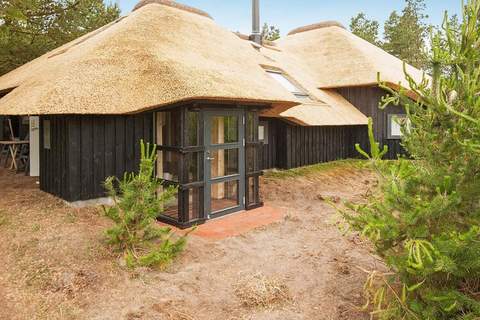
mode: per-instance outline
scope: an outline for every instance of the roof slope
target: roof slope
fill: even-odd
[[[171,6],[158,4],[164,1],[156,0],[145,4],[127,16],[61,47],[19,68],[0,78],[0,90],[17,87],[0,100],[0,114],[116,114],[133,113],[177,102],[195,99],[209,99],[269,103],[282,108],[295,105],[291,95],[265,73],[257,62],[259,53],[247,42],[239,40],[237,36],[215,24],[210,18]]]
[[[310,69],[318,88],[331,88],[373,85],[378,85],[377,73],[380,73],[381,80],[393,85],[399,85],[408,88],[408,83],[405,78],[402,61],[378,47],[364,40],[341,27],[329,23],[325,25],[319,24],[308,27],[302,32],[301,28],[296,32],[277,41],[277,46],[287,54],[296,57],[306,68]],[[423,72],[407,64],[407,72],[420,82],[423,77]]]
[[[368,123],[368,118],[343,97],[334,90],[319,89],[317,84],[316,75],[313,70],[305,66],[302,60],[296,56],[277,48],[265,46],[260,49],[262,56],[262,60],[258,62],[266,69],[280,70],[306,92],[312,100],[311,102],[305,102],[293,97],[300,105],[294,107],[282,112],[274,109],[264,111],[262,115],[287,118],[291,121],[301,125],[316,126],[364,125]]]

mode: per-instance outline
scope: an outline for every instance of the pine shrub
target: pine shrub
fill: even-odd
[[[409,121],[402,126],[404,146],[410,156],[393,162],[381,160],[384,151],[374,140],[371,126],[372,151],[367,155],[379,176],[379,192],[371,197],[366,204],[347,204],[348,209],[342,213],[353,227],[371,240],[378,255],[382,257],[392,272],[387,274],[371,273],[366,286],[367,296],[372,318],[383,319],[422,319],[435,320],[458,319],[480,319],[480,25],[480,0],[469,0],[464,8],[463,21],[459,30],[452,30],[446,16],[442,34],[433,36],[431,57],[433,77],[418,83],[407,75],[412,90],[418,99],[412,100],[412,95],[404,91],[396,92],[385,87],[391,93],[384,100],[385,105],[394,104],[405,106]]]
[[[165,204],[172,200],[177,190],[173,187],[165,187],[160,179],[155,177],[154,172],[156,157],[156,146],[152,146],[141,141],[141,160],[138,174],[127,172],[121,180],[110,176],[105,182],[105,187],[114,203],[112,207],[103,207],[105,215],[114,222],[114,226],[105,231],[108,243],[124,253],[127,266],[133,268],[139,266],[150,267],[154,266],[163,267],[170,263],[177,255],[183,251],[186,245],[186,236],[176,237],[170,227],[157,227],[156,220],[159,214],[163,211]]]

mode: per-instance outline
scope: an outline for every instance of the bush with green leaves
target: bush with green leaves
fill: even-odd
[[[114,177],[108,177],[104,185],[113,201],[114,205],[110,207],[103,207],[105,215],[114,222],[114,226],[106,231],[108,242],[119,250],[124,252],[127,265],[132,268],[139,266],[153,266],[164,267],[183,251],[186,245],[186,236],[177,237],[169,227],[159,227],[156,222],[158,215],[163,211],[165,204],[172,200],[177,189],[173,187],[165,187],[160,179],[156,178],[154,172],[156,157],[156,146],[152,146],[141,141],[141,160],[138,174],[126,173],[121,181]]]
[[[349,204],[343,214],[352,227],[371,240],[378,255],[382,257],[392,272],[387,274],[372,273],[366,285],[368,301],[372,318],[385,319],[422,319],[435,320],[458,319],[480,319],[480,22],[480,0],[469,0],[464,7],[463,21],[459,29],[452,29],[446,16],[442,34],[433,36],[431,59],[433,75],[418,84],[407,74],[411,90],[396,92],[382,85],[390,94],[384,100],[384,108],[391,104],[404,105],[410,122],[402,126],[404,146],[410,156],[393,162],[380,160],[384,152],[374,140],[370,125],[370,134],[373,145],[369,159],[379,176],[379,192],[369,198],[366,204]]]

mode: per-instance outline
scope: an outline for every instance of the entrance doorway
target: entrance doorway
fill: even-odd
[[[245,209],[245,151],[244,128],[244,112],[238,111],[206,111],[204,115],[205,159],[204,164],[205,180],[205,212],[208,218],[213,218],[233,212]]]
[[[258,139],[258,117],[259,109],[252,106],[213,104],[198,104],[182,105],[154,112],[154,135],[157,148],[156,176],[163,180],[164,186],[176,186],[178,191],[175,198],[166,204],[158,219],[183,228],[202,223],[208,220],[238,211],[254,209],[262,205],[259,195],[259,178],[262,173],[259,166],[261,143]]]

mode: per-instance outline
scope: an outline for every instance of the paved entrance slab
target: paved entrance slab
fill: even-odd
[[[283,209],[275,208],[268,206],[264,206],[259,208],[247,211],[243,211],[208,221],[204,224],[198,226],[192,235],[213,240],[219,240],[244,234],[252,230],[281,221],[285,217],[285,212]],[[181,234],[189,231],[187,230],[177,230],[177,232]]]

